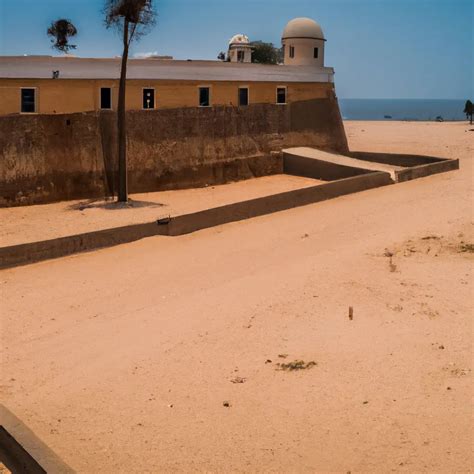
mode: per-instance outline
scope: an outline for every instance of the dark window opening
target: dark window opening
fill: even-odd
[[[277,90],[277,104],[286,104],[286,95],[287,91],[285,87],[278,87]]]
[[[24,113],[33,113],[36,111],[35,102],[35,89],[31,88],[23,88],[25,89],[21,89],[21,112]]]
[[[143,109],[154,109],[155,107],[155,90],[153,89],[143,89]]]
[[[204,107],[210,106],[210,88],[208,87],[200,87],[199,90],[199,106]]]
[[[244,58],[245,56],[244,51],[237,51],[237,61],[240,62],[244,62]]]
[[[289,56],[290,58],[294,58],[295,56],[295,50],[294,46],[290,46],[289,51]]]
[[[238,99],[239,106],[247,106],[249,103],[249,92],[248,88],[239,88],[239,94]]]
[[[316,46],[314,49],[314,57],[315,59],[318,58],[319,54],[319,50]]]
[[[108,110],[112,109],[112,92],[111,88],[101,88],[100,93],[100,107],[101,109]]]

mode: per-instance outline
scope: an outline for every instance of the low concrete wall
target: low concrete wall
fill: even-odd
[[[386,153],[362,152],[350,152],[349,156],[366,161],[386,164],[394,166],[398,166],[406,168],[402,170],[395,170],[395,176],[396,182],[400,182],[407,181],[435,174],[459,169],[459,160],[455,159],[450,159],[421,155]]]
[[[336,97],[330,97],[294,103],[283,106],[271,104],[254,104],[247,107],[220,106],[208,108],[160,109],[149,111],[131,111],[127,113],[127,137],[129,176],[129,189],[132,193],[200,186],[220,183],[281,172],[282,163],[278,155],[282,148],[292,146],[311,146],[339,152],[348,152],[347,143]],[[116,114],[111,112],[62,115],[0,116],[0,206],[30,204],[108,195],[115,191],[116,173]]]
[[[417,166],[446,160],[442,158],[421,155],[386,153],[370,152],[360,151],[358,152],[349,152],[348,156],[366,161],[386,164],[394,166],[409,167]]]
[[[396,179],[397,182],[402,182],[424,177],[439,173],[450,171],[454,170],[459,169],[459,160],[452,160],[450,159],[421,165],[413,167],[398,171],[395,171]]]
[[[0,404],[0,424],[34,459],[40,466],[39,468],[32,463],[25,463],[25,458],[21,459],[21,466],[9,465],[8,458],[15,455],[18,451],[18,447],[13,446],[4,446],[4,450],[0,446],[0,459],[12,473],[18,473],[37,474],[35,473],[73,474],[77,472],[72,469],[60,458],[18,418],[4,406]],[[22,458],[21,453],[17,458]]]
[[[446,159],[428,156],[381,153],[357,152],[351,152],[346,155],[357,160],[357,159],[385,165],[403,167],[406,169],[392,171],[395,182],[401,182],[419,178],[443,172],[454,170],[459,168],[459,160]],[[371,171],[364,168],[333,163],[320,159],[303,157],[291,153],[283,152],[283,168],[285,173],[288,174],[329,181],[341,179],[348,177],[369,173]]]
[[[317,202],[352,193],[387,185],[392,183],[390,174],[381,172],[373,172],[328,183],[235,203],[171,218],[170,221],[146,223],[126,226],[43,241],[0,248],[0,269],[31,263],[81,252],[130,242],[143,238],[158,235],[176,236],[227,223],[259,216]]]
[[[310,158],[289,153],[283,152],[283,167],[284,173],[292,175],[299,176],[327,181],[332,181],[365,174],[371,173],[370,170],[332,163],[327,161],[314,158]]]
[[[310,204],[361,191],[394,183],[388,173],[378,172],[373,172],[360,176],[356,176],[320,185],[290,191],[255,199],[231,204],[173,218],[168,225],[168,235],[175,236],[184,234],[230,222],[242,220]]]
[[[0,248],[0,269],[12,267],[60,257],[84,251],[97,249],[135,241],[149,236],[159,235],[161,230],[163,234],[167,233],[162,226],[158,226],[156,222],[148,223],[136,224],[64,237]]]

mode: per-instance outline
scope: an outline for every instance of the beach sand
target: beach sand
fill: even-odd
[[[460,170],[364,192],[179,237],[154,237],[129,244],[0,272],[2,359],[1,402],[74,470],[85,473],[152,472],[390,472],[470,472],[472,465],[472,338],[473,288],[472,163],[474,155],[474,132],[464,123],[345,122],[351,150],[425,154],[460,159]],[[302,370],[282,370],[284,364],[299,360],[315,363]]]

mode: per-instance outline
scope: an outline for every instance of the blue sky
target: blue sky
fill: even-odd
[[[253,40],[262,40],[280,44],[280,35],[287,21],[297,16],[309,16],[320,23],[326,36],[326,65],[335,67],[337,95],[343,98],[419,98],[474,99],[474,0],[167,0],[157,0],[159,19],[154,30],[133,47],[134,53],[149,52],[172,55],[177,59],[215,59],[218,52],[226,49],[228,40],[234,33],[245,33]],[[80,31],[75,40],[78,56],[91,57],[113,56],[122,53],[118,34],[103,28],[102,0],[0,0],[0,55],[53,54],[45,32],[50,22],[60,17],[70,18]]]

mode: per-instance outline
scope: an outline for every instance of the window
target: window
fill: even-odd
[[[21,113],[36,113],[36,89],[32,88],[21,88]]]
[[[319,50],[316,46],[314,49],[314,57],[315,59],[318,58],[319,54]]]
[[[239,50],[238,52],[237,50],[237,61],[240,62],[244,62],[244,56],[245,58],[244,51]]]
[[[111,110],[112,108],[112,89],[110,88],[101,88],[100,91],[100,109],[107,110]]]
[[[277,104],[286,104],[287,87],[277,87]]]
[[[145,88],[147,89],[143,89],[143,109],[154,109],[155,107],[155,90],[151,88]]]
[[[239,88],[238,101],[238,105],[241,106],[247,106],[249,103],[249,91],[248,87],[241,87]]]
[[[294,46],[290,46],[289,49],[289,56],[290,58],[294,58],[295,56],[295,50]]]
[[[210,88],[208,87],[200,87],[199,90],[199,106],[202,107],[206,107],[210,106]]]

